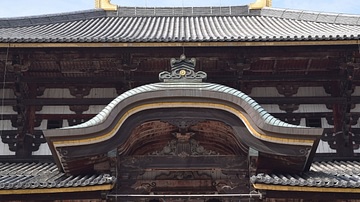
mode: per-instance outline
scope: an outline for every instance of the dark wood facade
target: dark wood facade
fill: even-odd
[[[35,139],[28,141],[35,144],[26,149],[28,154],[21,152],[20,146],[13,146],[16,141],[14,137],[17,132],[4,131],[3,141],[8,142],[12,151],[17,151],[17,155],[28,155],[32,151],[36,151],[36,145],[44,142],[38,132],[34,131],[34,126],[44,119],[51,120],[59,120],[66,119],[75,124],[88,119],[95,114],[81,114],[91,105],[105,105],[110,102],[112,98],[84,98],[89,92],[91,88],[116,88],[119,94],[134,87],[149,83],[157,82],[158,72],[169,69],[169,62],[171,58],[182,53],[184,48],[187,55],[197,58],[197,68],[208,73],[208,82],[223,84],[250,94],[253,87],[275,87],[283,97],[253,97],[259,104],[276,104],[287,113],[273,114],[281,119],[298,125],[301,118],[326,118],[329,124],[334,126],[324,138],[333,148],[338,150],[337,155],[342,156],[353,156],[353,149],[358,147],[358,141],[355,135],[344,137],[344,129],[352,134],[356,134],[357,129],[350,126],[357,123],[359,117],[357,112],[351,112],[351,108],[358,104],[357,96],[350,96],[357,85],[358,72],[357,67],[358,47],[354,46],[338,46],[254,47],[223,47],[133,48],[72,48],[68,49],[60,48],[53,49],[45,48],[32,49],[4,48],[1,58],[5,61],[8,50],[8,56],[5,88],[13,89],[17,97],[12,99],[6,97],[3,101],[5,106],[16,106],[19,115],[4,115],[3,119],[12,120],[13,126],[21,130],[22,140],[18,143],[26,142],[25,133],[36,134]],[[75,98],[36,98],[47,88],[68,88]],[[333,113],[292,113],[300,104],[325,104]],[[315,96],[311,97],[292,97],[300,87],[323,87],[329,95],[328,97]],[[55,106],[57,105],[68,105],[75,114],[37,114],[36,111],[41,109],[41,106]],[[23,120],[37,120],[22,126]],[[335,140],[342,142],[341,146],[334,144]],[[332,134],[338,133],[335,138]]]
[[[251,183],[251,177],[259,173],[287,173],[293,174],[307,172],[312,161],[357,160],[359,154],[360,134],[359,120],[360,112],[357,107],[360,103],[360,55],[358,38],[342,40],[291,40],[265,41],[224,41],[220,40],[193,42],[184,41],[154,42],[30,42],[4,42],[0,44],[0,75],[3,95],[1,100],[4,111],[12,109],[12,113],[2,113],[0,117],[3,125],[0,129],[2,141],[16,157],[3,156],[1,161],[24,162],[43,158],[32,154],[48,143],[59,169],[68,174],[75,175],[107,173],[117,178],[111,189],[90,194],[79,190],[76,197],[71,193],[64,194],[71,199],[99,198],[115,201],[121,196],[123,200],[144,201],[159,200],[163,197],[150,196],[156,194],[175,201],[190,197],[195,201],[232,201],[239,198],[258,200],[311,200],[314,191],[320,196],[314,199],[359,199],[359,190],[349,191],[349,187],[342,192],[338,188],[325,189],[283,190]],[[287,123],[325,129],[304,129],[314,133],[299,130],[265,129],[256,124],[261,117],[248,112],[245,108],[231,103],[232,97],[214,93],[215,99],[208,95],[201,98],[185,97],[195,91],[178,90],[174,97],[169,96],[173,91],[169,90],[157,97],[151,93],[144,93],[143,97],[130,99],[128,104],[118,108],[110,115],[111,119],[97,130],[79,129],[53,129],[62,127],[64,122],[71,126],[84,123],[99,113],[88,109],[109,104],[116,96],[91,96],[91,90],[98,89],[102,92],[114,90],[120,95],[134,88],[159,82],[159,72],[171,70],[170,60],[183,54],[196,60],[195,71],[207,72],[206,83],[220,84],[244,92],[261,105],[273,106],[279,109],[273,116]],[[249,126],[272,138],[286,138],[312,142],[306,146],[292,142],[279,143],[253,138]],[[121,121],[124,113],[147,104],[157,104],[152,108],[146,108],[129,116],[113,137],[102,141],[98,141]],[[220,107],[208,107],[216,104],[238,108],[251,124],[238,124],[238,118]],[[321,144],[328,146],[333,153],[315,153],[321,137]],[[46,90],[66,90],[70,96],[59,96],[54,93],[44,96]],[[68,109],[43,112],[44,108],[54,108],[65,105]],[[312,110],[298,110],[304,105],[313,106]],[[60,191],[48,200],[61,199]],[[310,92],[299,93],[300,89],[318,89]],[[29,193],[29,197],[36,199],[41,196]],[[39,129],[44,120],[48,125]],[[15,199],[10,195],[5,195],[8,200]],[[318,110],[317,106],[324,106],[325,110]],[[263,89],[264,94],[253,91]],[[319,89],[325,93],[317,95]],[[17,200],[24,200],[20,194]],[[265,91],[272,89],[274,94]]]

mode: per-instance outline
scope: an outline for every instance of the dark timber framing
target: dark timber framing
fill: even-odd
[[[12,200],[36,199],[43,196],[41,191],[48,192],[47,200],[66,199],[104,198],[110,189],[113,195],[132,193],[137,194],[152,193],[169,194],[165,187],[172,186],[177,193],[188,193],[197,188],[203,193],[248,193],[258,189],[268,198],[296,198],[322,200],[337,198],[359,198],[358,188],[340,187],[319,187],[278,185],[255,182],[252,187],[251,176],[264,173],[269,175],[290,172],[289,176],[307,172],[313,159],[320,160],[358,160],[359,154],[354,152],[360,145],[359,112],[360,96],[358,90],[360,84],[359,23],[360,16],[335,15],[321,13],[267,8],[252,11],[245,7],[206,8],[184,8],[187,13],[177,17],[178,8],[121,8],[129,13],[98,10],[55,15],[12,19],[0,19],[0,79],[8,96],[1,101],[6,110],[14,109],[14,113],[2,114],[1,118],[11,129],[1,131],[1,139],[16,155],[14,162],[21,162],[38,159],[33,155],[45,141],[43,131],[39,129],[42,121],[68,121],[70,128],[49,130],[44,132],[57,164],[67,175],[76,174],[109,173],[117,178],[117,184],[104,186],[92,191],[85,187],[77,189],[62,189],[0,190],[1,198]],[[207,73],[207,84],[212,83],[230,87],[228,92],[213,92],[203,87],[184,88],[162,83],[156,84],[159,71],[170,71],[169,60],[183,53],[196,59],[196,69]],[[160,32],[150,32],[140,27],[131,27],[143,23],[127,23],[130,27],[119,27],[127,24],[111,24],[120,31],[144,31],[144,35],[133,34],[123,38],[121,33],[104,31],[101,19],[107,20],[160,20],[158,24],[163,23],[162,18],[195,19],[202,17],[215,22],[213,26],[209,23],[200,33],[185,29],[170,36],[165,29],[151,28],[156,31],[164,30],[166,37]],[[88,97],[91,89],[115,89],[117,94],[134,93],[129,98],[113,107],[107,119],[93,125],[86,125],[87,121],[99,115],[86,113],[90,107],[108,105],[115,97]],[[251,96],[257,103],[279,107],[279,111],[266,121],[259,111],[229,94],[234,89],[250,95],[255,88],[271,87],[279,95],[273,96]],[[62,35],[63,29],[54,29],[56,23],[85,23],[90,21],[101,22],[92,26],[100,35],[92,36]],[[317,124],[326,122],[327,128],[317,129],[278,126],[280,120],[298,126],[303,119],[316,119]],[[72,97],[61,98],[42,97],[47,89],[68,89]],[[323,89],[325,94],[313,96],[297,96],[299,89],[304,87]],[[314,154],[320,137],[336,154]],[[42,107],[60,106],[69,107],[70,113],[41,113]],[[327,110],[315,112],[298,112],[301,105],[325,105]],[[305,31],[299,35],[283,30],[290,22],[296,24],[298,30]],[[245,29],[233,19],[245,17],[250,20]],[[259,32],[259,28],[272,29],[275,34],[268,36]],[[163,89],[141,92],[141,87],[154,88],[158,85]],[[325,28],[330,24],[340,34],[336,36]],[[85,31],[75,26],[68,33]],[[241,30],[249,30],[254,36],[247,37]],[[52,33],[39,36],[45,29]],[[224,33],[217,31],[218,25],[223,28]],[[181,33],[192,34],[180,37]]]

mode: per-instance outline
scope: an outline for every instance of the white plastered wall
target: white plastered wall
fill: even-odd
[[[323,87],[299,87],[297,94],[291,96],[296,97],[313,97],[315,96],[322,97],[331,96],[326,93]],[[276,87],[254,87],[251,92],[250,96],[255,98],[258,97],[285,97],[279,94]],[[297,110],[293,113],[302,113],[323,112],[332,112],[332,110],[327,108],[325,104],[301,104]],[[336,151],[330,148],[327,142],[320,141],[317,149],[317,153],[335,153]],[[261,105],[264,109],[270,113],[285,113],[284,111],[280,110],[279,105],[275,104],[265,104]],[[321,122],[323,128],[331,128],[334,126],[329,125],[326,119],[322,117]],[[301,126],[306,126],[306,120],[307,119],[303,118],[299,121]],[[358,90],[360,96],[360,87]],[[360,110],[360,104],[359,106],[359,112]]]
[[[115,88],[92,88],[88,96],[85,96],[85,98],[115,98],[118,96]],[[38,98],[75,98],[70,93],[69,89],[63,89],[51,88],[49,89],[45,89],[44,94]],[[74,114],[76,113],[70,110],[69,106],[45,106],[39,111],[35,113],[40,114]],[[47,143],[40,145],[39,151],[33,152],[33,155],[51,155],[51,152],[49,148]],[[85,114],[96,114],[100,112],[107,105],[91,105],[87,111],[83,112]],[[43,130],[47,128],[47,124],[48,120],[42,120],[41,125],[35,128],[37,130]],[[63,127],[69,126],[68,120],[63,120]]]
[[[11,121],[9,120],[0,120],[0,134],[2,131],[9,130],[17,130],[17,128],[13,127]],[[0,110],[0,114],[5,115],[15,115],[18,114],[14,111],[12,106],[2,106]],[[0,155],[12,155],[15,153],[10,151],[8,145],[0,141]],[[3,91],[2,91],[1,93],[5,92]],[[5,97],[8,98],[10,97]],[[6,90],[8,89],[4,89]],[[8,91],[5,91],[6,92]]]
[[[85,98],[114,98],[114,99],[118,96],[117,92],[115,88],[92,88],[90,91],[89,95],[85,96]]]

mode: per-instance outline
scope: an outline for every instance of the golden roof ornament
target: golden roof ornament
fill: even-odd
[[[196,60],[195,58],[191,58],[189,59],[183,54],[182,54],[179,59],[172,58],[170,61],[171,71],[172,72],[164,71],[159,74],[159,79],[160,81],[169,82],[201,82],[206,79],[207,75],[204,71],[199,71],[195,72]]]
[[[111,4],[110,1],[112,0],[95,0],[95,8],[100,9],[106,10],[109,11],[116,11],[118,6],[114,4]]]
[[[256,2],[254,3],[250,3],[249,8],[250,9],[261,9],[265,7],[271,7],[272,5],[272,0],[256,0]]]

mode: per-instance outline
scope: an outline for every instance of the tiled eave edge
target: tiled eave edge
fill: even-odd
[[[297,186],[292,186],[278,185],[274,185],[255,183],[257,184],[253,184],[253,187],[256,189],[261,190],[278,191],[282,191],[301,192],[321,192],[326,193],[324,192],[333,193],[359,193],[360,195],[360,189],[358,188],[344,188],[324,187],[317,187]]]
[[[333,40],[331,41],[291,41],[261,42],[205,42],[140,42],[118,43],[62,43],[0,43],[0,48],[58,48],[62,48],[95,47],[222,47],[237,47],[244,46],[242,47],[261,46],[305,46],[324,45],[322,46],[331,45],[360,45],[360,40]]]
[[[73,187],[53,188],[46,188],[26,189],[16,189],[0,190],[0,195],[11,195],[30,194],[43,194],[47,193],[51,194],[62,193],[84,192],[103,191],[107,191],[111,190],[114,186],[114,184],[108,184],[104,185],[87,186],[79,187]]]

